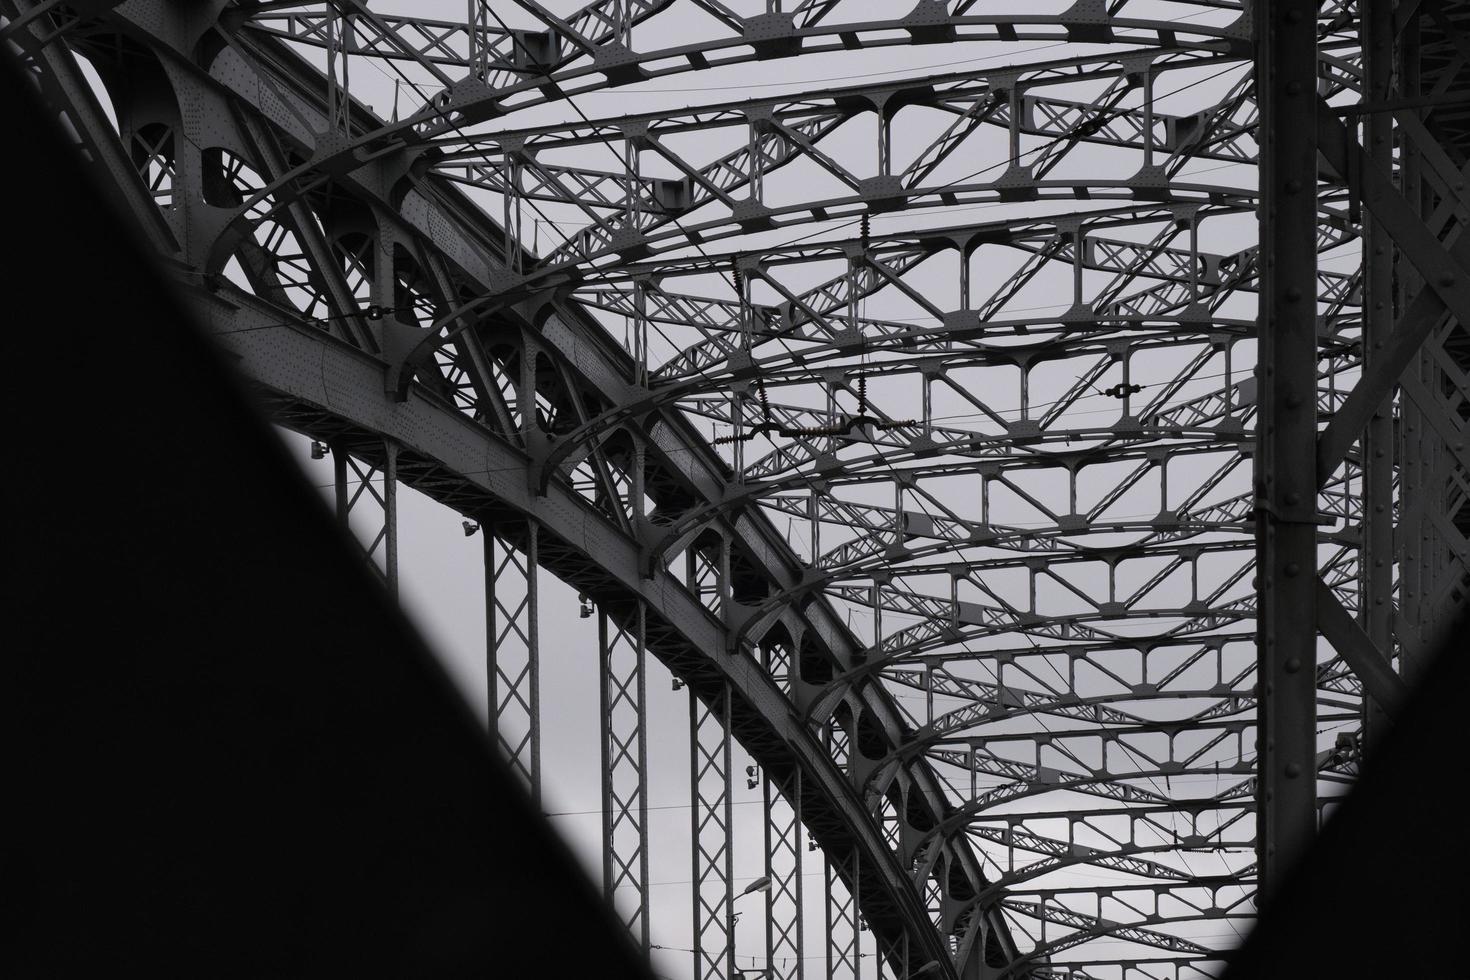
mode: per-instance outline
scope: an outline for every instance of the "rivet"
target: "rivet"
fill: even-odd
[[[1293,674],[1299,671],[1301,667],[1301,659],[1294,657],[1287,660],[1284,666],[1286,671]]]
[[[1289,302],[1298,302],[1302,297],[1302,291],[1297,287],[1293,286],[1285,289],[1285,299]]]
[[[1288,562],[1285,567],[1285,574],[1289,576],[1293,576],[1298,575],[1301,569],[1299,563],[1295,562]]]
[[[1285,768],[1286,775],[1290,778],[1295,778],[1301,775],[1301,766],[1293,762],[1287,764]]]
[[[1284,500],[1287,504],[1292,505],[1299,503],[1301,499],[1300,493],[1293,491],[1286,493]]]

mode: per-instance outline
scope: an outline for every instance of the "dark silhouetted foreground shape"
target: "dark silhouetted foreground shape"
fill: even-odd
[[[1233,959],[1225,980],[1303,980],[1310,977],[1337,980],[1460,976],[1464,974],[1464,931],[1470,916],[1470,840],[1466,837],[1467,805],[1463,782],[1466,753],[1465,696],[1470,690],[1470,658],[1466,640],[1466,617],[1463,610],[1457,627],[1446,632],[1438,654],[1403,711],[1399,724],[1368,757],[1364,772],[1345,803],[1326,824],[1322,833]]]
[[[4,60],[6,123],[5,183],[18,191],[5,217],[6,614],[5,891],[8,903],[0,975],[20,977],[650,976],[641,960],[564,847],[511,780],[424,646],[361,563],[213,346],[183,316],[122,221],[114,216]]]

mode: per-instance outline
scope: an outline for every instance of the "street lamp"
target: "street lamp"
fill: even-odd
[[[748,884],[744,890],[732,900],[732,909],[731,920],[732,924],[739,922],[740,912],[733,912],[733,903],[752,893],[768,891],[772,885],[772,879],[768,876],[760,876]]]
[[[772,879],[768,876],[761,876],[752,881],[741,893],[739,897],[756,892],[763,891],[769,891],[772,885]]]

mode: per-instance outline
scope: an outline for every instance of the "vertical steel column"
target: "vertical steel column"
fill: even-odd
[[[1363,495],[1363,542],[1360,560],[1360,623],[1377,650],[1393,655],[1394,445],[1393,404],[1391,395],[1372,416],[1365,429],[1362,445]],[[1369,211],[1364,214],[1363,256],[1364,304],[1363,352],[1365,373],[1372,370],[1388,342],[1394,321],[1393,278],[1394,245],[1384,226]],[[1364,59],[1364,103],[1385,103],[1391,98],[1394,72],[1394,26],[1391,0],[1361,0],[1360,40]],[[1393,117],[1388,112],[1372,112],[1365,116],[1364,134],[1368,156],[1385,174],[1393,171]],[[1364,740],[1371,742],[1387,727],[1388,716],[1377,700],[1364,696]]]
[[[1470,288],[1470,250],[1463,230],[1470,221],[1470,172],[1456,115],[1464,109],[1446,105],[1435,108],[1413,108],[1400,113],[1406,198],[1437,241],[1441,254],[1401,248],[1400,278],[1414,285],[1415,301],[1430,292],[1446,303],[1449,316],[1434,323],[1406,377],[1402,428],[1415,453],[1415,494],[1403,490],[1405,562],[1414,566],[1417,578],[1411,591],[1406,574],[1404,590],[1410,624],[1401,650],[1405,674],[1413,681],[1424,665],[1424,653],[1441,642],[1470,593],[1470,430],[1465,423],[1465,406],[1470,403]],[[1470,51],[1470,13],[1464,5],[1440,1],[1399,8],[1408,16],[1401,33],[1401,68],[1407,96],[1451,101]],[[1407,275],[1410,261],[1418,265],[1418,278]],[[1441,137],[1456,141],[1451,145],[1440,144]]]
[[[467,0],[466,28],[467,32],[467,59],[475,76],[483,80],[487,75],[492,46],[489,42],[489,23],[487,3],[480,0]],[[513,60],[517,50],[512,46],[510,53]]]
[[[332,444],[335,508],[339,523],[350,531],[352,513],[366,500],[372,500],[379,508],[381,522],[375,522],[371,537],[362,549],[370,565],[382,575],[391,593],[396,597],[398,592],[397,501],[398,445],[386,438],[383,442],[384,462],[381,468],[359,462],[340,441]],[[382,490],[374,484],[381,474]],[[381,548],[382,568],[377,564]]]
[[[771,980],[802,980],[804,948],[801,827],[799,817],[801,784],[800,771],[795,770],[785,794],[781,793],[769,774],[763,774],[763,797],[765,812],[764,840],[768,874],[772,883],[766,894],[766,921],[765,952]]]
[[[835,864],[830,857],[825,857],[824,862],[825,923],[827,932],[826,955],[827,980],[856,980],[859,976],[859,951],[856,906],[852,895],[841,881]]]
[[[772,883],[765,894],[765,953],[769,980],[801,980],[804,975],[804,934],[803,867],[800,818],[801,770],[793,770],[786,785],[778,785],[769,772],[762,770],[762,787],[765,818],[763,837],[766,869]],[[796,670],[794,645],[784,640],[763,644],[764,661],[767,672],[783,692],[791,694]]]
[[[1400,491],[1402,503],[1396,544],[1400,561],[1400,607],[1398,627],[1404,678],[1412,684],[1422,652],[1420,615],[1426,586],[1422,544],[1424,500],[1430,491],[1424,447],[1424,419],[1414,400],[1405,398],[1399,427]],[[1399,43],[1402,96],[1412,99],[1422,96],[1419,19],[1416,10],[1403,30]],[[1422,151],[1416,140],[1404,138],[1400,149],[1400,191],[1414,215],[1422,218],[1425,190],[1422,178]],[[1426,285],[1412,261],[1400,260],[1395,263],[1395,278],[1400,310],[1406,310]],[[1421,370],[1422,358],[1416,357],[1406,374],[1416,374]]]
[[[384,514],[383,537],[385,556],[385,577],[390,593],[396,598],[398,594],[398,532],[397,509],[398,463],[399,448],[397,443],[391,440],[384,440],[385,460],[383,475],[384,485],[382,501]]]
[[[535,801],[540,805],[539,640],[538,594],[539,538],[538,525],[529,521],[524,528],[524,553],[500,535],[508,529],[486,524],[483,528],[484,544],[487,682],[491,725],[507,761],[526,783]]]
[[[1317,63],[1316,4],[1313,0],[1255,0],[1257,90],[1260,109],[1260,238],[1261,272],[1259,329],[1261,385],[1256,476],[1258,628],[1258,847],[1261,893],[1266,902],[1315,831],[1316,497],[1316,325],[1317,157],[1315,116]]]
[[[600,683],[603,833],[604,837],[603,878],[605,896],[645,951],[649,946],[647,829],[646,736],[643,711],[645,703],[645,608],[638,601],[623,621],[616,620],[605,610],[599,611]],[[618,891],[632,892],[619,900]]]
[[[712,705],[706,705],[693,691],[689,690],[690,726],[691,869],[692,955],[694,980],[721,980],[734,974],[734,944],[731,749],[729,730],[729,693],[726,687]]]
[[[349,514],[350,506],[348,490],[348,453],[342,442],[335,442],[330,445],[329,449],[333,464],[335,514],[339,525],[344,529],[349,529]]]
[[[341,14],[334,4],[328,4],[325,13],[327,75],[328,130],[347,132],[350,116],[349,65],[346,53],[348,49],[348,37],[352,31],[351,15]],[[337,72],[339,59],[342,67],[342,75],[339,83]]]

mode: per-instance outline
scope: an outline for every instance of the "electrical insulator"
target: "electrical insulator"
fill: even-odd
[[[1142,386],[1138,384],[1130,384],[1120,383],[1104,390],[1101,393],[1117,399],[1122,399],[1131,394],[1141,392]]]

